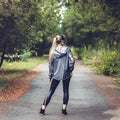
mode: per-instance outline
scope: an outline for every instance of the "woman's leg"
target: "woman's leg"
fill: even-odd
[[[43,110],[45,110],[50,101],[53,94],[58,85],[60,81],[53,79],[51,83],[51,84],[48,95],[47,96],[44,100],[42,107]]]
[[[61,109],[66,110],[69,99],[69,88],[70,78],[66,80],[63,80],[63,108]]]

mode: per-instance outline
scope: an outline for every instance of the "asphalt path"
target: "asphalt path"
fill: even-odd
[[[108,111],[112,109],[111,106],[104,95],[94,82],[95,80],[94,75],[91,76],[92,72],[89,68],[83,65],[80,61],[76,61],[75,68],[73,74],[73,76],[70,83],[70,97],[68,106],[67,110],[69,115],[65,116],[61,115],[62,101],[63,94],[62,91],[62,82],[60,83],[53,96],[50,103],[47,108],[46,111],[46,115],[44,116],[40,115],[39,112],[41,106],[43,102],[44,98],[47,94],[49,89],[50,84],[48,80],[48,63],[46,63],[39,65],[41,73],[32,80],[30,90],[27,92],[17,100],[16,101],[2,102],[0,104],[0,120],[113,120],[112,118],[113,116]]]

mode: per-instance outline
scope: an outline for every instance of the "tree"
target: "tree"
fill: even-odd
[[[65,32],[68,36],[70,40],[70,44],[73,45],[82,47],[85,46],[88,48],[89,45],[97,48],[101,47],[101,46],[106,48],[107,49],[113,49],[115,46],[118,50],[119,44],[119,37],[118,39],[120,27],[119,26],[120,21],[111,14],[109,13],[109,9],[106,7],[104,5],[100,0],[82,0],[76,1],[72,0],[70,1],[69,2],[69,6],[67,6],[67,10],[64,15],[63,26]]]
[[[0,33],[1,31],[0,38],[1,39],[0,44],[1,47],[0,52],[2,53],[1,58],[2,56],[1,62],[1,66],[5,54],[13,54],[17,53],[18,54],[22,54],[23,51],[27,49],[31,50],[31,49],[36,51],[39,54],[37,55],[42,55],[49,47],[50,42],[47,40],[52,37],[49,36],[55,35],[58,32],[60,32],[59,22],[61,18],[60,19],[60,14],[59,12],[60,8],[59,1],[45,0],[47,1],[34,0],[36,1],[30,0],[25,1],[21,0],[18,0],[14,1],[10,0],[8,1],[1,1],[1,3],[0,5],[2,9],[0,17]],[[3,47],[4,45],[4,48],[1,48]]]

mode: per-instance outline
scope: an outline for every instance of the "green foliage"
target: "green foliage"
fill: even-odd
[[[84,47],[85,45],[86,49],[89,45],[95,48],[95,47],[100,48],[102,42],[102,46],[106,48],[107,49],[111,49],[116,48],[114,49],[120,50],[120,39],[119,41],[120,35],[120,21],[114,15],[109,12],[110,10],[103,3],[98,0],[88,0],[86,1],[82,0],[75,2],[72,0],[71,1],[69,5],[69,6],[64,15],[63,24],[64,31],[67,35],[69,38],[69,44],[78,47]],[[116,12],[120,12],[116,10],[115,15],[116,13]]]
[[[24,0],[11,1],[13,0],[6,1],[0,0],[0,6],[1,10],[0,15],[0,51],[2,54],[5,50],[5,54],[22,54],[21,50],[22,51],[23,51],[27,49],[31,49],[36,51],[37,53],[37,55],[43,55],[44,52],[48,51],[49,45],[50,45],[48,39],[49,41],[52,37],[54,35],[61,31],[61,29],[59,26],[61,18],[61,15],[60,10],[61,6],[59,3],[59,1],[55,1],[53,2],[52,0],[40,1]],[[23,59],[25,59],[28,55],[29,57],[28,53],[24,55]],[[37,45],[37,50],[36,48]]]
[[[90,49],[83,48],[81,56],[82,59],[85,64],[90,65],[91,64],[90,60],[93,54],[93,51],[89,48]]]
[[[78,57],[78,59],[81,59],[82,49],[81,48],[72,46],[71,49],[71,50],[73,54],[73,55]]]
[[[96,50],[91,48],[87,49],[85,47],[82,51],[81,57],[84,63],[88,65],[90,65],[95,68],[97,73],[100,74],[110,75],[117,76],[120,74],[120,55],[118,51],[109,51],[104,49],[98,50]]]
[[[26,51],[26,52],[23,53],[25,54],[21,55],[20,59],[23,61],[27,61],[26,60],[32,56],[30,55],[32,55],[30,51]]]
[[[112,0],[114,1],[110,0],[99,0],[104,3],[104,6],[105,4],[108,8],[110,13],[111,11],[111,14],[115,16],[116,18],[120,19],[120,1],[118,0]]]
[[[120,68],[120,57],[118,53],[119,52],[113,51],[106,51],[104,52],[103,53],[101,57],[100,55],[100,59],[98,63],[98,73],[99,73],[102,74],[100,73],[107,75],[114,75],[118,74],[118,72]]]
[[[100,58],[101,52],[91,48],[90,46],[88,49],[84,48],[82,50],[81,57],[83,61],[86,65],[89,65],[95,68],[97,68],[98,62]]]
[[[120,69],[119,72],[116,77],[118,78],[115,80],[116,84],[120,87]]]

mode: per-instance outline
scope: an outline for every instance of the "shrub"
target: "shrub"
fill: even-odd
[[[24,53],[21,57],[22,62],[23,61],[25,61],[31,56],[31,52],[29,51],[25,52]]]
[[[89,48],[88,49],[84,48],[85,49],[82,49],[81,57],[84,63],[88,65],[95,66],[95,65],[98,60],[99,56],[97,55],[97,51],[93,49]]]
[[[76,49],[74,49],[74,50],[77,54],[78,55],[79,55],[81,59],[82,59],[85,64],[90,65],[95,68],[94,71],[95,69],[98,74],[111,75],[116,77],[117,78],[116,82],[119,86],[120,84],[120,55],[118,51],[112,50],[110,51],[109,49],[109,51],[104,49],[98,50],[93,49],[89,48],[88,49],[84,48],[82,49],[77,49],[78,50],[77,52],[75,51]]]
[[[73,47],[72,45],[71,50],[74,56],[77,56],[80,60],[81,58],[82,49],[77,47]]]
[[[100,56],[100,60],[98,61],[97,68],[98,68],[97,71],[99,74],[111,75],[115,75],[119,73],[120,63],[120,57],[117,51],[102,51],[102,55]]]
[[[84,48],[81,55],[82,59],[85,64],[90,65],[96,68],[96,72],[99,74],[112,75],[118,75],[120,72],[120,56],[118,51],[110,51],[103,49],[96,51],[98,50],[90,49],[86,49]]]
[[[119,74],[116,76],[117,78],[115,82],[116,82],[116,84],[120,86],[120,71]]]

